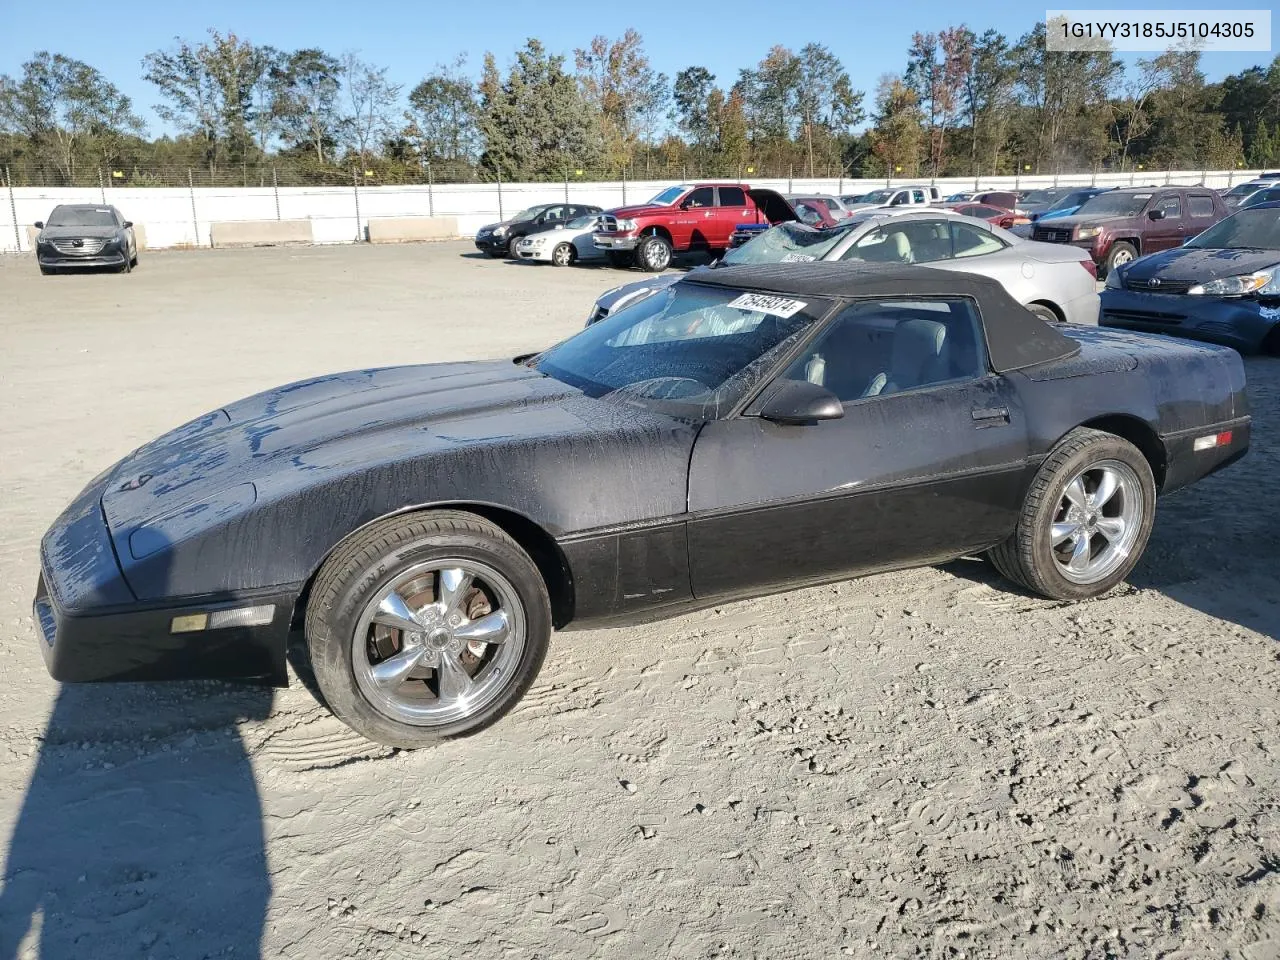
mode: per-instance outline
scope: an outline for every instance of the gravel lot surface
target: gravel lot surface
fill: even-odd
[[[477,737],[414,753],[385,751],[350,734],[297,679],[280,691],[215,683],[58,688],[45,673],[30,616],[40,534],[90,477],[152,435],[238,397],[290,380],[343,368],[509,355],[546,345],[580,326],[594,294],[629,277],[607,269],[558,269],[475,258],[465,243],[384,248],[348,247],[146,254],[135,274],[40,278],[30,258],[0,258],[0,848],[0,958],[661,957],[1274,958],[1280,955],[1280,607],[1276,606],[1280,360],[1249,361],[1256,444],[1246,461],[1161,504],[1151,547],[1128,584],[1097,601],[1071,606],[1011,592],[980,563],[967,561],[725,606],[638,628],[563,635],[528,698],[502,723]]]

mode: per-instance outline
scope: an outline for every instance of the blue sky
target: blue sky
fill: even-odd
[[[880,75],[902,70],[912,32],[965,23],[978,32],[993,26],[1014,41],[1044,15],[1044,7],[1012,2],[925,0],[904,3],[813,0],[788,5],[774,0],[743,0],[712,5],[653,0],[643,3],[491,0],[471,3],[389,0],[358,4],[345,0],[221,0],[215,5],[134,0],[122,6],[43,4],[10,0],[0,3],[0,73],[17,74],[22,62],[38,49],[58,51],[95,65],[132,98],[154,133],[163,129],[151,109],[157,98],[140,76],[143,54],[170,45],[175,37],[200,38],[208,26],[288,50],[315,45],[336,54],[355,49],[368,60],[389,67],[393,79],[409,88],[436,65],[467,51],[471,70],[478,73],[484,51],[492,50],[503,65],[528,36],[538,36],[552,50],[569,56],[597,33],[616,38],[631,26],[642,32],[654,67],[670,75],[690,65],[705,65],[725,86],[735,78],[739,67],[756,63],[775,42],[796,48],[812,40],[827,44],[842,59],[856,87],[871,94]],[[1211,81],[1256,63],[1269,64],[1273,53],[1205,54],[1204,67]],[[1170,8],[1174,3],[1124,0],[1125,8]],[[1180,5],[1190,9],[1214,6],[1201,0]]]

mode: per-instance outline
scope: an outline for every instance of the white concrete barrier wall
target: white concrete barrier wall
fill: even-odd
[[[0,253],[31,250],[24,227],[47,218],[52,207],[60,203],[112,203],[130,220],[146,224],[148,248],[209,247],[211,222],[309,220],[314,243],[346,243],[367,239],[368,220],[431,216],[456,218],[458,234],[472,237],[479,226],[509,216],[531,204],[566,200],[564,183],[514,184],[473,183],[426,186],[335,187],[237,188],[29,188],[0,189]],[[1222,188],[1255,176],[1259,171],[1154,171],[1119,174],[961,178],[932,180],[944,194],[967,189],[1007,189],[1075,185],[1121,186],[1148,184],[1203,184]],[[608,208],[645,201],[678,180],[591,183],[569,182],[568,200]],[[891,185],[931,182],[925,177],[890,181],[862,179],[761,179],[746,177],[753,185],[787,192],[854,193]]]

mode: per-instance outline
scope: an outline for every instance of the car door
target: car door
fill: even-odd
[[[1176,192],[1161,193],[1148,204],[1148,223],[1144,226],[1142,249],[1143,254],[1154,252],[1180,246],[1186,234],[1180,195]],[[1149,213],[1154,210],[1161,210],[1164,215],[1161,219],[1150,220]]]
[[[1185,223],[1186,229],[1183,242],[1187,239],[1195,236],[1216,222],[1215,207],[1212,196],[1207,193],[1188,192],[1186,197],[1187,203],[1185,214]]]
[[[690,463],[688,536],[693,589],[697,598],[727,596],[943,560],[992,545],[1012,532],[1030,472],[1026,464],[1027,427],[1013,386],[1003,377],[989,373],[976,305],[966,298],[890,299],[854,302],[827,324],[781,377],[819,382],[842,400],[843,417],[804,425],[778,425],[754,415],[750,404],[743,416],[707,423],[696,441]]]
[[[721,249],[727,248],[733,232],[737,224],[753,220],[753,208],[744,188],[736,186],[719,186],[717,190],[717,201],[715,223],[716,235],[710,239],[710,246]]]
[[[691,191],[679,204],[670,220],[674,248],[682,250],[706,245],[708,228],[715,232],[712,222],[715,217],[715,189],[711,187],[698,187]]]

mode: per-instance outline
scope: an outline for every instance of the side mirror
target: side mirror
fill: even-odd
[[[129,229],[134,226],[133,222],[126,220],[123,225],[124,229]]]
[[[821,386],[805,381],[783,379],[774,383],[757,404],[757,416],[778,424],[799,425],[842,418],[844,411],[840,401],[833,393]]]
[[[1156,221],[1165,219],[1167,213],[1162,209],[1153,209],[1148,212],[1149,219]]]
[[[33,224],[35,228],[42,230],[44,227],[44,221],[37,221]]]

